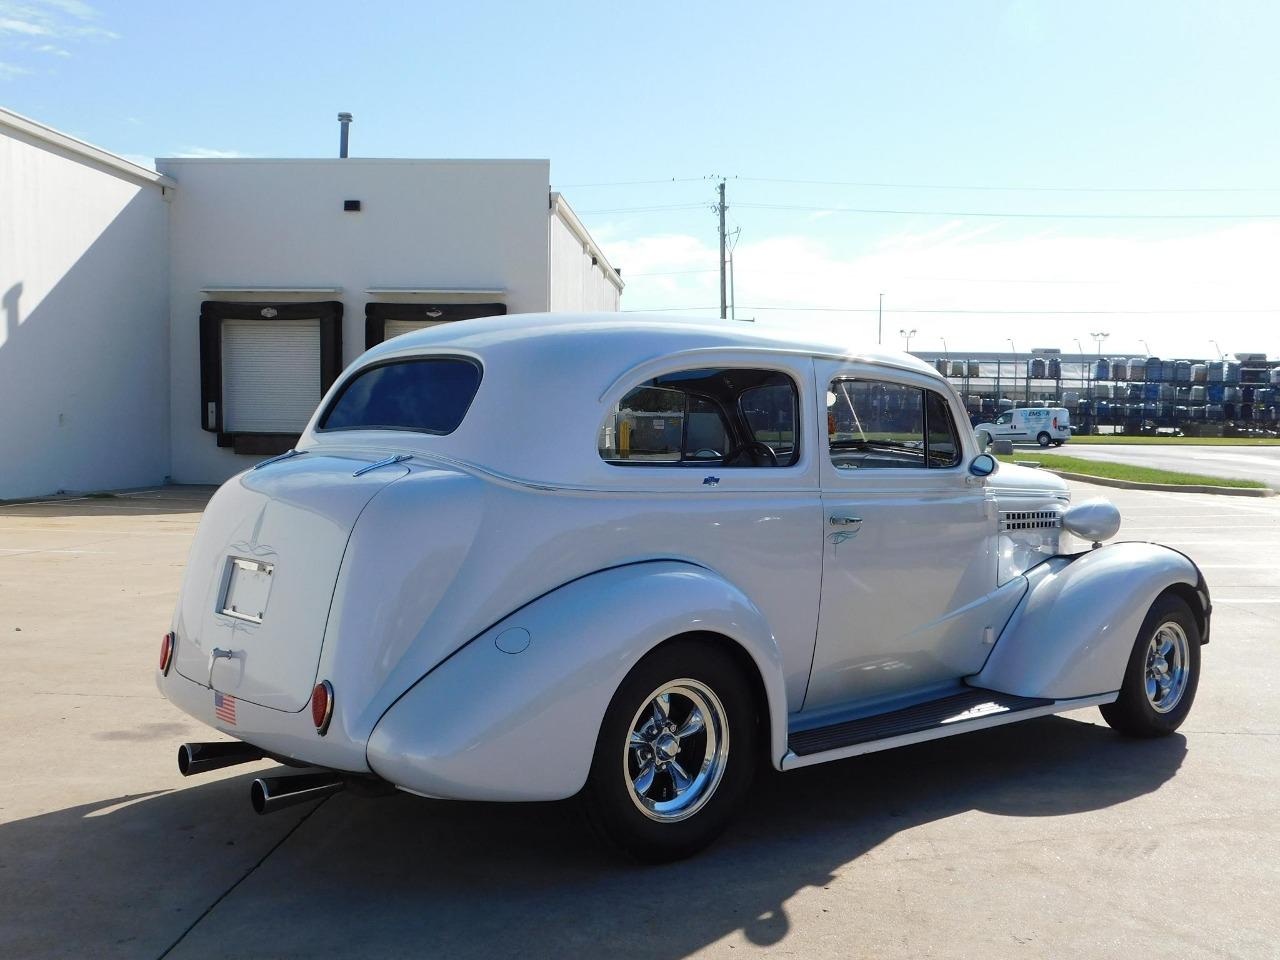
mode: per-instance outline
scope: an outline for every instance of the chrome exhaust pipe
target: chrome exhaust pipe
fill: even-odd
[[[290,806],[328,797],[341,791],[346,787],[346,779],[332,772],[280,777],[263,777],[254,780],[251,786],[251,804],[258,814],[268,814]]]
[[[180,746],[178,753],[178,768],[184,777],[246,762],[263,759],[264,753],[260,749],[242,741],[205,743],[185,743]]]

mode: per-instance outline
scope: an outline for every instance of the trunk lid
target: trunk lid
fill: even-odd
[[[187,567],[178,607],[175,667],[186,678],[227,694],[268,707],[293,712],[303,709],[310,700],[336,580],[352,529],[366,505],[383,487],[408,473],[408,468],[390,461],[365,472],[377,459],[309,453],[261,465],[226,483],[213,498],[202,517]]]

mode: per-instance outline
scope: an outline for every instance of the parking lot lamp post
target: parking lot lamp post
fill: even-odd
[[[1224,354],[1216,340],[1210,340],[1209,342],[1213,345],[1218,354],[1219,359],[1220,363],[1224,358]]]
[[[900,334],[905,340],[905,352],[910,352],[910,344],[911,338],[917,334],[917,330],[913,328],[909,331],[905,329],[900,329]]]

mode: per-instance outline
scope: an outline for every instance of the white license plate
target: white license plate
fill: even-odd
[[[255,623],[262,623],[273,577],[274,565],[254,560],[233,557],[228,559],[228,573],[220,612],[231,617]]]

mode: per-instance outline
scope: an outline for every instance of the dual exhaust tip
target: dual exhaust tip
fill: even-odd
[[[250,794],[251,803],[257,814],[267,814],[291,806],[327,797],[342,791],[346,786],[346,779],[337,773],[322,772],[289,776],[261,777],[252,782]],[[178,768],[184,777],[266,758],[262,750],[241,741],[208,743],[187,743],[180,745],[178,753]]]

